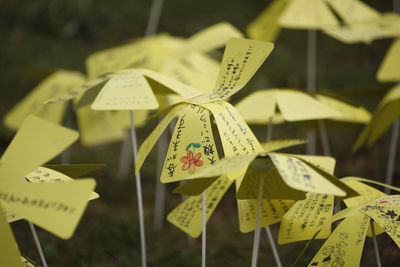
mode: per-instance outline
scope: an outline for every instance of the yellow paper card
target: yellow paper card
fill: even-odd
[[[342,115],[340,112],[332,108],[327,105],[320,102],[314,98],[302,92],[293,90],[280,90],[276,96],[276,100],[280,111],[285,120],[290,121],[299,121],[304,120],[323,119],[341,117]]]
[[[35,267],[35,265],[34,265],[27,259],[21,256],[21,260],[24,267]]]
[[[112,78],[106,83],[90,107],[95,110],[130,110],[153,109],[158,108],[158,103],[148,83],[141,73],[132,71],[129,75],[119,75]]]
[[[126,134],[126,128],[121,126],[121,120],[118,118],[124,115],[120,112],[124,112],[129,113],[126,111],[106,111],[92,110],[90,106],[86,106],[75,111],[77,120],[78,127],[80,134],[80,142],[85,146],[89,147],[117,141],[123,140]]]
[[[44,167],[61,173],[69,177],[73,178],[77,178],[89,173],[93,172],[105,167],[107,165],[105,164],[73,164],[67,165],[57,164],[54,164],[50,165],[46,165],[42,167]]]
[[[0,180],[9,180],[22,179],[25,174],[33,170],[38,166],[43,164],[48,161],[61,152],[78,138],[78,133],[74,131],[54,124],[34,116],[28,116],[24,121],[19,130],[4,153],[0,161]]]
[[[186,105],[176,105],[171,111],[167,113],[163,119],[161,121],[141,145],[138,151],[138,156],[135,167],[135,174],[137,174],[141,167],[145,159],[155,144],[162,133],[168,125],[180,112],[185,106]]]
[[[371,115],[366,109],[361,106],[354,106],[346,103],[337,99],[319,94],[315,96],[323,103],[336,110],[340,112],[342,116],[338,117],[330,118],[330,120],[357,123],[362,123],[367,124],[371,119]]]
[[[61,182],[68,182],[73,181],[75,180],[61,173],[51,169],[43,167],[39,167],[34,171],[26,175],[25,174],[25,179],[30,182],[33,183],[42,183]],[[89,200],[91,200],[99,198],[99,196],[96,192],[92,192],[90,196],[89,195]]]
[[[385,196],[386,194],[372,187],[360,182],[351,180],[350,181],[351,177],[347,178],[342,178],[342,181],[353,188],[353,189],[359,193],[359,196],[354,197],[345,199],[344,202],[345,203],[347,207],[352,207],[361,205],[371,201],[379,197]]]
[[[393,42],[385,56],[381,64],[377,73],[377,79],[381,82],[387,82],[396,81],[400,80],[400,37]]]
[[[329,4],[341,18],[346,24],[351,24],[373,20],[379,19],[380,15],[381,16],[379,12],[362,2],[358,0],[326,0]]]
[[[269,153],[270,158],[279,172],[281,176],[287,185],[295,189],[307,192],[320,193],[330,194],[340,196],[346,196],[346,193],[341,189],[333,184],[315,170],[299,159],[285,155],[274,153]]]
[[[305,155],[300,154],[286,154],[290,156],[294,156],[308,163],[313,165],[322,170],[332,175],[334,172],[335,167],[336,163],[336,159],[332,157],[326,156]]]
[[[275,0],[269,4],[267,8],[254,20],[246,27],[246,32],[250,38],[258,40],[273,42],[275,41],[280,31],[278,20],[281,15],[283,11],[287,6],[288,0]]]
[[[24,119],[29,115],[35,115],[51,122],[58,124],[62,123],[66,107],[66,103],[60,103],[52,105],[44,105],[43,101],[64,93],[83,83],[84,81],[84,77],[81,73],[77,72],[63,70],[56,72],[45,79],[37,86],[21,101],[6,114],[4,121],[5,126],[16,131],[21,125]]]
[[[297,201],[289,211],[283,216],[279,232],[278,241],[279,244],[283,244],[311,239],[317,230],[318,230],[324,225],[325,221],[331,217],[333,212],[334,197],[330,195],[322,194],[308,193],[305,200]],[[316,238],[327,238],[330,233],[330,228],[325,227]]]
[[[260,219],[260,227],[267,226],[281,221],[281,220],[284,215],[291,207],[295,202],[294,200],[280,200],[282,199],[275,200],[267,199],[263,199],[262,201]],[[255,230],[256,224],[257,212],[257,208],[258,200],[237,200],[240,232],[247,233]]]
[[[23,266],[21,262],[20,255],[15,240],[8,222],[7,222],[6,218],[3,214],[1,204],[0,207],[0,230],[1,236],[0,249],[1,253],[0,262],[0,266],[21,267]]]
[[[306,142],[306,140],[294,139],[283,139],[281,140],[274,140],[269,142],[263,143],[261,143],[262,146],[264,150],[265,153],[270,152],[286,148],[303,144],[307,143]]]
[[[221,63],[218,77],[213,92],[190,100],[193,104],[203,104],[212,101],[225,99],[231,96],[245,86],[265,60],[273,49],[273,44],[271,43],[239,38],[231,38],[228,42],[226,46],[224,55]]]
[[[174,192],[172,193],[180,194],[184,194],[188,195],[195,196],[200,194],[210,186],[213,182],[219,178],[220,177],[214,177],[210,178],[201,178],[190,180],[180,185],[172,191]]]
[[[191,196],[188,198],[172,211],[168,214],[167,219],[168,221],[186,233],[194,238],[198,237],[202,231],[202,194],[197,196]],[[213,183],[206,191],[206,221],[208,221],[218,204],[229,187],[233,183],[226,176],[222,176]]]
[[[348,216],[341,222],[314,257],[308,266],[359,266],[360,264],[361,256],[365,241],[367,230],[369,226],[370,218],[358,212],[354,215]]]
[[[182,180],[191,175],[204,169],[217,162],[219,158],[216,149],[211,127],[209,111],[199,106],[189,105],[182,109],[178,119],[169,145],[168,150],[160,178],[161,182],[166,183]]]
[[[5,215],[7,220],[9,223],[22,219],[22,217],[14,213],[7,209],[3,208],[3,211]]]
[[[275,169],[271,163],[269,163],[273,169],[265,173],[261,173],[254,170],[252,166],[249,166],[245,175],[242,181],[236,195],[238,199],[258,199],[259,195],[259,188],[260,176],[262,176],[264,181],[263,191],[262,196],[263,199],[287,199],[298,200],[305,199],[305,193],[302,191],[296,190],[290,187],[284,182],[280,176],[279,172]],[[263,159],[264,163],[267,159]]]
[[[234,27],[230,23],[222,22],[223,23],[218,23],[206,28],[187,39],[184,45],[184,53],[188,53],[196,51],[197,52],[205,52],[209,51],[214,50],[225,45],[227,41],[231,38],[238,38],[242,37],[242,33],[241,33]]]
[[[202,91],[197,90],[183,83],[177,81],[163,74],[154,71],[143,69],[138,69],[138,71],[144,75],[149,83],[152,89],[155,94],[173,94],[175,93],[182,96],[186,98],[198,96],[198,95],[202,94]]]
[[[95,186],[95,181],[92,179],[82,179],[78,181],[55,183],[31,183],[16,181],[0,181],[0,202],[5,208],[9,209],[35,224],[62,238],[67,239],[71,237],[87,204],[87,202]]]
[[[234,106],[238,111],[246,122],[252,124],[268,124],[272,116],[277,113],[276,106],[276,100],[277,90],[259,90],[244,98]],[[264,108],[258,108],[262,106]]]
[[[338,24],[338,22],[334,14],[330,10],[325,2],[320,0],[292,0],[287,7],[279,19],[279,23],[281,27],[291,28],[298,29],[320,29],[325,26],[334,26]]]

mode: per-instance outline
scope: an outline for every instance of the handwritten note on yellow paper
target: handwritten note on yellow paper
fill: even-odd
[[[396,81],[400,80],[400,37],[393,42],[385,56],[379,68],[377,75],[377,79],[382,82],[385,82]]]
[[[260,218],[260,227],[267,226],[276,223],[280,221],[284,215],[291,207],[295,202],[294,200],[268,199],[263,199],[262,202]],[[255,230],[256,225],[257,213],[257,208],[258,200],[239,200],[238,198],[237,203],[238,208],[239,224],[240,232],[247,233]]]
[[[191,196],[188,198],[172,211],[168,214],[167,219],[168,221],[189,235],[195,238],[201,234],[202,228],[202,194],[197,196]],[[207,189],[206,194],[206,220],[208,221],[218,204],[229,187],[233,181],[230,180],[225,176],[223,176],[218,179]]]
[[[30,183],[18,181],[0,181],[0,202],[6,208],[11,210],[26,219],[62,238],[66,239],[71,237],[87,204],[89,198],[95,186],[95,181],[92,179],[82,179],[78,181],[55,183]]]
[[[91,107],[96,110],[120,110],[155,109],[158,107],[158,103],[148,83],[141,73],[137,72],[132,72],[128,75],[115,76],[108,81],[97,96]]]
[[[3,214],[1,204],[0,207],[0,228],[1,236],[0,249],[1,253],[0,262],[0,266],[22,267],[22,265],[17,245],[8,222],[7,222],[6,218]]]
[[[182,180],[200,170],[204,169],[213,164],[219,159],[211,128],[210,117],[209,111],[199,106],[191,105],[187,105],[180,113],[170,143],[160,178],[162,183]]]
[[[270,162],[271,170],[267,172],[263,173],[258,172],[251,166],[248,167],[247,171],[244,176],[243,180],[240,181],[240,186],[238,190],[236,195],[238,199],[258,199],[259,193],[259,188],[260,176],[262,176],[264,181],[262,196],[263,199],[283,199],[300,200],[305,198],[305,192],[293,189],[286,184],[281,177],[279,173],[273,166]],[[263,159],[261,160],[267,164],[267,159]]]
[[[342,221],[323,245],[308,266],[359,266],[366,235],[369,225],[370,217],[363,215],[360,211],[355,214],[347,217]]]
[[[231,156],[235,155],[252,154],[259,153],[263,151],[262,147],[248,126],[241,117],[237,110],[233,106],[226,102],[218,101],[218,102],[202,105],[210,110],[213,114],[216,121],[219,132],[224,150],[225,155]]]
[[[273,44],[271,43],[252,40],[239,38],[233,38],[228,41],[226,46],[215,88],[212,93],[204,95],[191,99],[190,102],[197,104],[201,104],[217,100],[222,100],[227,98],[235,93],[245,86],[265,60],[273,49]]]
[[[333,184],[315,170],[299,159],[285,155],[274,153],[269,153],[270,158],[279,172],[281,176],[287,185],[295,189],[308,192],[320,193],[324,193],[329,194],[340,196],[345,196],[346,194],[343,190]]]
[[[142,144],[139,149],[138,153],[138,157],[136,163],[135,173],[137,174],[141,167],[145,159],[155,144],[162,133],[168,125],[175,117],[179,115],[182,109],[184,109],[185,105],[175,105],[170,112],[169,111],[148,137]]]
[[[17,130],[21,125],[24,119],[29,115],[35,115],[42,118],[60,125],[64,116],[66,105],[62,103],[51,105],[44,105],[42,102],[48,99],[64,93],[83,83],[84,81],[84,77],[81,73],[77,72],[63,70],[56,72],[45,79],[37,86],[21,101],[7,113],[4,119],[4,123],[9,129]]]
[[[73,181],[75,180],[61,173],[51,169],[43,167],[39,167],[34,171],[26,175],[25,174],[25,179],[30,182],[33,183],[42,183],[61,182],[68,182]],[[99,198],[99,196],[96,192],[92,192],[90,196],[89,195],[89,200],[91,200]]]
[[[22,217],[14,213],[7,209],[3,208],[3,211],[6,218],[9,223],[22,219]]]
[[[278,21],[283,11],[287,6],[288,0],[275,0],[269,4],[267,8],[253,21],[248,25],[246,31],[249,37],[253,39],[265,41],[274,42],[277,37],[279,33],[280,29]]]
[[[338,24],[338,22],[334,14],[330,10],[325,2],[320,0],[292,0],[288,5],[281,16],[279,20],[280,26],[289,28],[302,29],[319,29],[325,26],[334,26]]]
[[[297,201],[289,211],[283,216],[280,228],[278,239],[279,244],[284,244],[299,241],[311,239],[315,233],[325,222],[328,219],[332,216],[333,211],[334,197],[330,195],[322,194],[308,193],[305,200]],[[320,233],[317,238],[325,238],[329,236],[330,232],[330,228],[325,228]]]
[[[34,116],[28,116],[24,121],[20,128],[0,160],[0,178],[9,180],[22,179],[25,174],[33,170],[38,166],[43,164],[61,152],[78,138],[78,133],[69,129],[54,124]]]

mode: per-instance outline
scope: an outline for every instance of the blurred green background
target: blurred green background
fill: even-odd
[[[1,96],[0,118],[43,79],[59,67],[84,72],[84,60],[90,53],[120,44],[132,38],[140,37],[144,34],[151,4],[150,0],[109,1],[105,0],[46,0],[24,1],[0,0],[0,60],[1,64],[0,79]],[[72,146],[72,163],[106,163],[107,167],[93,174],[98,183],[96,191],[101,195],[100,199],[91,202],[73,238],[69,240],[62,240],[40,229],[39,234],[49,266],[140,266],[139,233],[135,189],[133,174],[128,177],[116,177],[121,144],[117,143],[86,149],[77,143]],[[317,89],[321,92],[331,91],[349,97],[372,111],[382,97],[392,84],[379,84],[374,75],[392,39],[378,40],[369,45],[361,44],[348,45],[340,43],[328,36],[318,33],[317,70]],[[177,36],[187,37],[208,26],[221,21],[228,21],[242,31],[271,1],[239,0],[199,1],[165,0],[159,26],[159,32],[167,32]],[[143,181],[147,245],[149,266],[200,266],[201,239],[190,240],[179,230],[166,222],[162,231],[155,231],[152,227],[155,174],[155,151],[153,151],[143,168]],[[306,31],[284,30],[276,41],[274,51],[248,85],[231,99],[232,104],[257,89],[277,87],[305,88],[306,46]],[[231,188],[210,220],[207,229],[207,266],[250,266],[253,234],[241,234],[239,230],[234,192]],[[329,134],[333,156],[337,159],[336,176],[357,176],[382,180],[385,174],[389,143],[388,133],[369,149],[365,148],[355,154],[351,154],[350,150],[363,126],[356,126],[348,128],[333,129]],[[19,221],[11,224],[22,253],[37,263],[40,262],[26,221]],[[378,237],[383,266],[398,266],[400,255],[394,241],[383,235]],[[281,138],[304,138],[304,134],[296,123],[275,127],[273,136]],[[303,242],[278,247],[285,267],[291,264],[304,246]],[[259,266],[274,266],[274,261],[264,232],[263,231],[259,257]],[[367,239],[361,266],[375,266],[371,240]],[[6,148],[14,133],[0,125],[0,152]],[[392,1],[364,1],[383,13],[392,10]],[[138,131],[139,142],[143,141],[156,124],[151,120],[148,125]],[[168,193],[166,211],[172,210],[180,201],[180,197]],[[303,264],[309,261],[321,243],[316,242],[315,246],[307,252]],[[261,141],[265,136],[266,127],[253,127]],[[399,168],[396,167],[394,184],[399,185]],[[301,147],[286,151],[301,153],[305,150]],[[272,226],[276,235],[278,226]],[[175,185],[168,185],[168,190],[172,189]]]

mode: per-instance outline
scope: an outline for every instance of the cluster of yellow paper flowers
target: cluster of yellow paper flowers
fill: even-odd
[[[81,143],[87,147],[125,139],[127,130],[131,130],[141,231],[142,266],[146,265],[145,230],[140,180],[140,170],[147,156],[165,130],[172,124],[171,136],[160,176],[161,183],[182,182],[173,192],[190,196],[166,216],[168,221],[192,237],[203,235],[203,266],[205,266],[205,231],[206,223],[231,185],[235,184],[240,232],[255,232],[252,265],[256,267],[260,229],[264,226],[272,239],[268,226],[280,222],[280,228],[277,240],[279,244],[316,239],[327,239],[308,266],[359,266],[366,236],[373,236],[386,232],[400,247],[400,196],[387,194],[374,188],[373,184],[399,191],[398,188],[372,180],[352,176],[339,179],[334,176],[335,159],[331,158],[324,120],[367,124],[354,147],[354,151],[365,144],[370,146],[394,123],[398,125],[400,113],[400,85],[394,86],[379,104],[373,116],[364,108],[350,104],[332,96],[298,90],[276,88],[256,91],[241,100],[234,106],[228,102],[230,97],[245,87],[273,50],[273,42],[282,27],[309,30],[312,38],[312,31],[319,30],[345,43],[370,42],[379,38],[400,37],[400,16],[393,14],[381,14],[358,0],[276,0],[248,26],[248,40],[229,23],[220,23],[207,28],[187,39],[162,34],[141,38],[127,44],[92,54],[86,60],[87,76],[75,71],[59,70],[47,78],[9,112],[2,122],[17,133],[0,160],[0,219],[1,247],[0,266],[34,266],[26,259],[21,257],[9,224],[20,219],[24,219],[62,238],[71,238],[88,202],[100,196],[94,192],[95,182],[93,178],[74,180],[102,167],[101,164],[77,164],[44,165],[78,139],[78,133],[61,125],[71,99],[76,116]],[[272,126],[286,121],[316,121],[322,134],[325,156],[277,153],[279,149],[304,144],[304,140],[271,140]],[[395,82],[400,80],[400,38],[391,46],[382,63],[377,76],[380,81]],[[137,143],[135,128],[144,125],[152,110],[159,110],[151,118],[160,117],[159,123],[139,147]],[[262,143],[256,138],[248,124],[268,124],[268,138]],[[209,52],[225,47],[220,64]],[[279,255],[275,253],[276,262],[280,266]],[[213,133],[213,122],[216,126],[218,134]],[[269,243],[275,249],[273,240]],[[42,264],[46,265],[43,254]]]

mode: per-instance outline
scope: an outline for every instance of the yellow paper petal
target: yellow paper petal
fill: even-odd
[[[21,256],[21,260],[24,267],[34,267],[36,266],[27,259]]]
[[[238,38],[242,37],[242,33],[234,27],[229,23],[225,22],[221,22],[208,27],[192,36],[186,40],[185,44],[184,53],[187,53],[195,51],[198,52],[205,52],[209,51],[214,50],[225,45],[227,41],[231,38]]]
[[[285,155],[273,153],[269,153],[269,155],[280,174],[283,179],[287,185],[295,189],[307,192],[311,192],[318,193],[335,195],[340,196],[346,196],[346,192],[336,186],[329,181],[323,176],[315,170],[303,162],[299,159]]]
[[[69,177],[73,178],[77,178],[105,167],[107,165],[105,164],[73,164],[67,165],[57,164],[54,164],[50,165],[46,165],[42,167],[44,167],[61,173]]]
[[[188,198],[172,211],[168,214],[167,219],[168,221],[189,235],[195,238],[201,234],[202,230],[202,194],[197,196],[191,196]],[[213,183],[206,191],[206,221],[208,221],[218,204],[229,187],[233,183],[226,176],[222,176]]]
[[[161,121],[141,145],[138,151],[138,157],[136,163],[135,174],[137,174],[141,167],[145,159],[155,144],[162,133],[168,125],[180,112],[185,106],[186,105],[175,105],[170,112],[165,115],[165,116]]]
[[[315,166],[320,169],[332,175],[333,175],[336,163],[336,159],[332,157],[326,156],[305,155],[301,154],[285,154],[290,156],[294,156],[306,162]]]
[[[271,43],[239,38],[232,38],[227,43],[218,76],[216,85],[213,92],[193,99],[190,101],[195,104],[203,104],[212,101],[225,99],[231,96],[245,86],[265,60],[273,49],[273,44]]]
[[[295,202],[294,200],[283,200],[279,199],[277,200],[263,199],[262,201],[260,219],[260,227],[267,226],[281,221],[281,220],[284,215],[290,208]],[[256,225],[257,211],[258,200],[237,200],[238,211],[240,232],[247,233],[255,230]]]
[[[343,115],[338,111],[310,96],[302,92],[294,90],[280,90],[276,96],[276,100],[280,111],[285,120],[290,121],[312,120],[317,119],[324,119],[331,118],[340,117]]]
[[[385,196],[386,194],[370,186],[366,185],[363,183],[351,180],[350,181],[351,177],[347,178],[342,179],[345,183],[353,188],[353,189],[359,193],[359,196],[354,197],[345,199],[344,202],[345,203],[347,207],[352,207],[361,205],[371,201],[379,197]]]
[[[279,23],[281,27],[291,28],[298,29],[320,29],[326,26],[334,26],[338,24],[338,22],[334,14],[330,10],[327,6],[325,2],[320,0],[292,0],[287,7],[279,19]]]
[[[33,170],[38,166],[43,164],[51,159],[61,152],[78,138],[78,133],[74,131],[54,124],[34,116],[28,116],[23,123],[0,160],[0,180],[9,180],[22,179],[25,174]]]
[[[260,176],[263,176],[264,184],[263,188],[262,199],[285,199],[298,200],[305,199],[305,193],[302,191],[296,190],[288,186],[282,179],[278,171],[274,168],[266,173],[260,173],[256,171],[250,166],[249,166],[245,175],[243,179],[240,184],[237,194],[237,199],[258,199],[259,195],[259,188]]]
[[[58,183],[31,183],[16,181],[0,181],[0,202],[5,208],[9,209],[35,224],[62,238],[67,239],[71,237],[79,221],[86,206],[90,195],[95,186],[95,181],[91,179],[81,180],[77,181]]]
[[[358,0],[326,0],[329,4],[345,23],[349,24],[353,24],[358,22],[362,22],[379,19],[380,13],[371,7],[362,2]]]
[[[43,167],[39,167],[34,171],[30,173],[25,175],[25,179],[30,182],[33,183],[43,183],[62,182],[66,182],[75,181],[75,180],[61,173],[51,169]],[[90,196],[89,195],[89,200],[91,200],[99,198],[99,196],[96,192],[92,192]]]
[[[133,71],[128,75],[119,75],[112,78],[105,84],[91,106],[95,110],[137,110],[154,109],[158,108],[158,103],[151,88],[146,80],[140,72]]]
[[[8,222],[10,223],[18,220],[23,219],[23,217],[18,215],[14,213],[8,209],[3,208],[3,211]]]
[[[173,193],[180,194],[184,194],[192,196],[195,196],[200,194],[210,186],[215,180],[219,178],[220,177],[213,177],[211,178],[201,178],[190,180],[180,185],[173,190]]]
[[[280,31],[278,20],[284,10],[287,6],[288,0],[275,0],[267,6],[267,8],[254,20],[248,25],[246,31],[249,37],[253,39],[265,41],[274,42],[276,39]]]
[[[361,256],[365,241],[366,233],[369,226],[370,218],[358,212],[355,215],[349,216],[342,221],[317,253],[308,266],[359,266],[360,264]]]
[[[360,106],[354,106],[346,103],[337,99],[319,94],[315,96],[320,100],[320,101],[336,110],[340,112],[342,116],[333,118],[330,119],[332,120],[356,123],[362,123],[367,124],[371,119],[371,114],[364,108]]]
[[[311,239],[317,230],[318,230],[324,225],[325,221],[331,217],[333,212],[334,197],[330,195],[322,194],[308,193],[305,200],[297,201],[283,217],[282,220],[279,232],[278,241],[279,244],[284,244],[299,241]],[[325,228],[318,234],[317,238],[327,238],[330,233],[330,228]]]
[[[200,171],[217,162],[219,158],[218,155],[212,132],[210,120],[210,112],[202,107],[193,105],[188,105],[182,110],[181,110],[169,145],[168,150],[160,178],[161,182],[166,183],[182,180],[191,175]]]
[[[21,125],[24,119],[29,115],[34,115],[57,124],[61,124],[63,120],[66,107],[66,103],[59,103],[52,105],[44,105],[43,101],[54,97],[64,93],[83,83],[84,81],[84,77],[81,73],[77,72],[63,70],[56,72],[45,79],[38,85],[21,101],[6,114],[4,121],[5,126],[16,131]]]
[[[19,252],[15,240],[8,222],[7,222],[6,218],[3,214],[1,204],[0,207],[0,230],[1,236],[0,249],[1,253],[0,262],[0,266],[21,267],[23,266],[21,260]]]
[[[377,75],[377,79],[381,82],[387,82],[396,81],[400,80],[400,37],[393,42],[385,56],[379,68]]]
[[[286,148],[298,145],[305,144],[306,142],[306,140],[294,139],[284,139],[280,140],[275,140],[265,143],[261,143],[262,146],[264,150],[264,152],[270,152]]]
[[[123,140],[127,132],[126,127],[122,127],[123,121],[121,120],[129,120],[129,115],[128,111],[104,111],[92,110],[90,106],[86,106],[75,111],[77,120],[78,128],[81,135],[80,142],[85,146],[89,147]],[[126,113],[124,116],[123,112]]]
[[[252,124],[268,124],[270,119],[276,112],[276,98],[277,90],[259,90],[244,98],[234,106],[238,111],[246,122]]]

